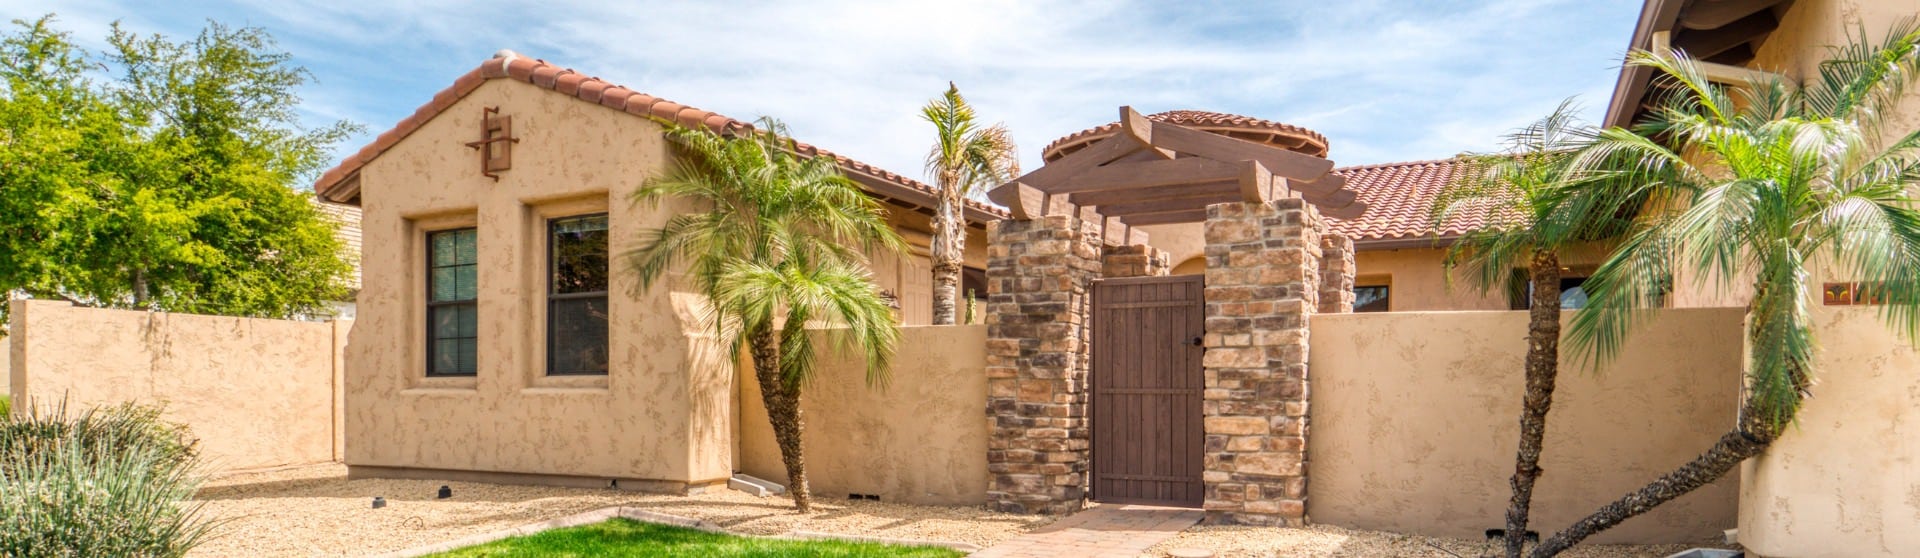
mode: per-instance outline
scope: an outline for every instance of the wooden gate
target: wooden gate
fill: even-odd
[[[1203,277],[1188,276],[1109,279],[1095,282],[1091,354],[1093,497],[1096,501],[1198,507],[1203,501],[1202,466],[1203,430],[1202,426],[1203,350],[1199,342],[1204,332]]]

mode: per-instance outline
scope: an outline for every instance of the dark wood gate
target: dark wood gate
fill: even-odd
[[[1091,354],[1093,497],[1096,501],[1198,507],[1203,501],[1202,466],[1203,430],[1202,426],[1203,350],[1198,341],[1204,332],[1203,277],[1188,276],[1109,279],[1095,282]]]

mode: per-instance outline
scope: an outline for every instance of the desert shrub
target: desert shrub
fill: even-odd
[[[19,558],[92,556],[179,557],[205,537],[210,526],[199,519],[198,506],[188,503],[197,486],[195,446],[182,427],[163,422],[154,408],[127,405],[75,413],[27,411],[18,417],[0,418],[0,555]]]

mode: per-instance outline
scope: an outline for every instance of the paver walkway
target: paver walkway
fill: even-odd
[[[971,555],[977,558],[1137,557],[1149,548],[1197,523],[1204,515],[1197,509],[1108,504],[1094,507]]]

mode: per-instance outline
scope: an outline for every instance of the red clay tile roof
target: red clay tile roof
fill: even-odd
[[[324,173],[314,184],[314,191],[327,200],[358,204],[357,182],[347,180],[362,167],[488,80],[505,78],[528,83],[637,116],[657,118],[689,127],[705,127],[719,134],[737,137],[754,129],[751,124],[716,113],[668,101],[540,60],[503,52],[461,76],[421,107],[372,142]],[[808,156],[828,156],[834,158],[847,173],[869,176],[883,183],[930,197],[938,193],[933,187],[902,175],[801,142],[797,151]],[[970,219],[1002,218],[1008,215],[1000,208],[967,200]],[[890,192],[874,192],[885,196]]]
[[[1327,138],[1312,130],[1274,121],[1245,116],[1213,112],[1189,110],[1176,110],[1147,115],[1149,120],[1194,128],[1232,137],[1271,145],[1318,157],[1324,157],[1328,150]],[[1119,128],[1119,122],[1114,122],[1068,135],[1052,142],[1043,149],[1043,161],[1053,161],[1094,142],[1112,135]]]
[[[1433,202],[1465,164],[1460,159],[1449,159],[1381,164],[1340,168],[1333,171],[1347,179],[1347,188],[1356,192],[1359,201],[1369,205],[1364,217],[1353,220],[1329,219],[1330,229],[1358,241],[1418,240],[1423,239],[1455,237],[1484,224],[1486,215],[1470,215],[1455,219],[1436,232],[1429,217]]]

